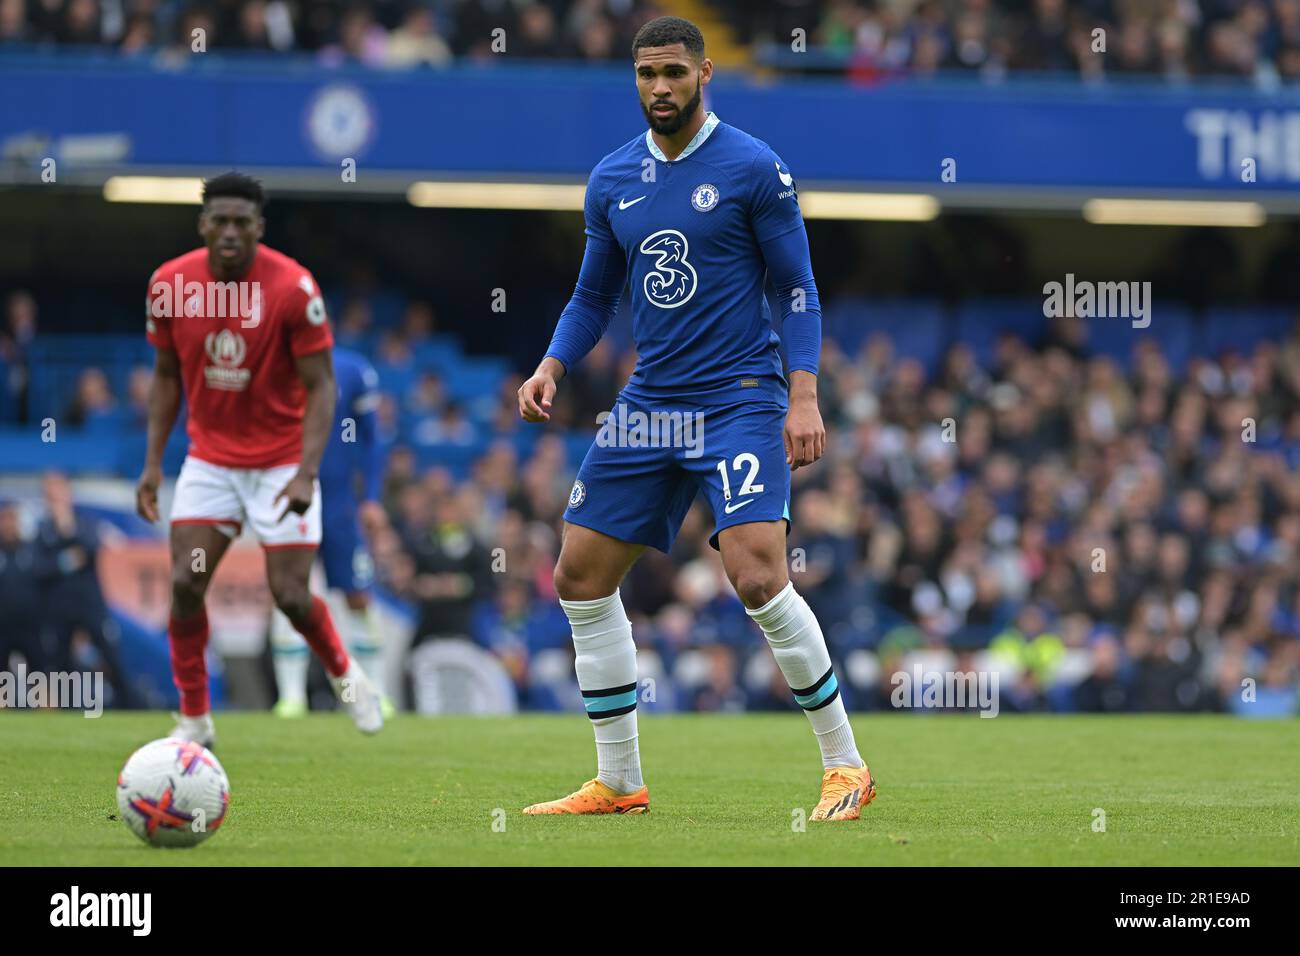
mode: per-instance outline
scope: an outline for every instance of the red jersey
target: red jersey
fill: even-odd
[[[208,269],[208,249],[200,248],[162,264],[150,279],[147,310],[147,338],[156,348],[174,350],[178,356],[183,388],[188,402],[189,453],[196,458],[222,467],[262,469],[297,463],[301,458],[306,392],[296,368],[295,358],[332,347],[332,336],[320,292],[310,272],[293,259],[259,243],[250,270],[237,281],[218,282]]]

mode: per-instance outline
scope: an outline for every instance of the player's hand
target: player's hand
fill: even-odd
[[[791,400],[783,434],[787,460],[793,471],[802,466],[811,464],[821,458],[825,450],[826,436],[824,425],[815,399],[807,400]]]
[[[382,505],[376,501],[365,501],[359,505],[359,519],[368,540],[373,541],[377,536],[388,524],[387,515]]]
[[[525,421],[535,423],[548,421],[550,417],[550,410],[557,386],[554,377],[544,372],[538,372],[531,377],[518,389],[519,412]]]
[[[138,481],[136,491],[136,502],[137,514],[145,520],[151,523],[155,522],[159,519],[158,500],[158,489],[161,483],[161,468],[146,467]]]
[[[311,504],[314,493],[314,484],[313,479],[301,473],[297,473],[284,487],[274,499],[273,504],[285,498],[286,504],[277,521],[281,521],[291,512],[300,515],[305,514]]]

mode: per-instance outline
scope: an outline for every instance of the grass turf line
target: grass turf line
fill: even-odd
[[[523,817],[521,807],[568,793],[596,772],[590,727],[580,715],[425,719],[402,715],[375,738],[364,738],[338,713],[285,722],[264,714],[218,714],[218,754],[233,782],[230,815],[219,832],[195,850],[147,848],[116,818],[115,776],[133,748],[170,730],[168,715],[108,713],[94,721],[69,713],[0,711],[0,865],[424,865],[435,864],[816,865],[1264,865],[1300,863],[1300,761],[1296,760],[1297,720],[1248,722],[1219,716],[1166,717],[861,715],[853,720],[860,748],[879,780],[880,795],[857,823],[813,824],[796,833],[797,809],[809,814],[818,796],[822,768],[803,715],[687,715],[641,719],[641,751],[653,811],[644,817]],[[1094,808],[1104,809],[1106,833],[1093,832]]]

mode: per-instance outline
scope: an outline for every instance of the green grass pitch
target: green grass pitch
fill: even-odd
[[[879,780],[880,796],[857,823],[794,825],[815,804],[821,776],[815,745],[803,715],[642,717],[641,750],[653,811],[646,816],[524,818],[523,805],[565,794],[595,773],[590,726],[580,715],[426,719],[402,715],[375,738],[362,738],[340,714],[289,722],[261,714],[218,715],[218,754],[233,782],[230,814],[221,831],[193,850],[147,848],[116,819],[115,774],[135,746],[166,734],[172,724],[167,714],[107,714],[93,721],[71,713],[0,712],[0,865],[425,865],[429,864],[814,865],[1264,865],[1300,863],[1300,720],[1249,722],[1221,717],[1015,717],[885,715],[854,718],[858,742]],[[1105,832],[1094,832],[1096,808],[1104,811]]]

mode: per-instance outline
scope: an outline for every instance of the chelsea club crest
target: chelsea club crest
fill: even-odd
[[[569,507],[576,510],[585,501],[586,495],[585,487],[582,481],[575,480],[569,499]]]
[[[715,185],[706,183],[696,187],[692,193],[691,200],[692,205],[697,211],[707,212],[715,208],[719,200],[719,194],[718,189]]]

